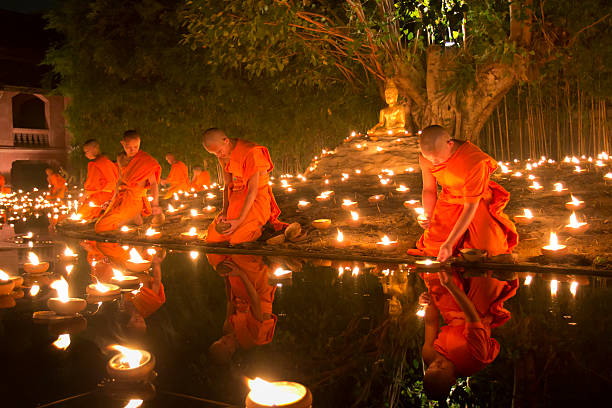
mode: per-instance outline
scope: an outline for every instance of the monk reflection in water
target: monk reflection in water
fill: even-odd
[[[209,349],[211,357],[217,364],[229,364],[234,353],[240,348],[247,349],[270,343],[274,334],[277,318],[272,312],[272,306],[276,287],[268,284],[268,276],[269,268],[263,261],[262,256],[242,255],[224,255],[208,254],[209,260],[219,275],[223,277],[225,281],[227,300],[226,318],[223,327],[223,336],[212,344]]]
[[[424,209],[424,217],[419,219],[419,224],[426,230],[416,244],[417,249],[409,249],[408,254],[417,255],[437,256],[439,262],[444,262],[463,248],[473,248],[486,250],[489,256],[509,254],[519,241],[515,226],[503,212],[510,196],[504,188],[489,179],[497,166],[495,160],[468,141],[453,140],[443,127],[435,125],[424,129],[419,138],[421,153],[419,159],[423,182],[422,200]],[[437,183],[443,188],[438,196]]]
[[[500,352],[500,344],[491,337],[491,329],[501,326],[510,319],[510,312],[503,307],[504,301],[514,296],[518,287],[518,278],[511,281],[502,281],[486,276],[462,279],[454,272],[442,271],[438,273],[422,274],[429,291],[421,294],[419,301],[422,305],[426,305],[424,318],[425,328],[425,339],[422,351],[423,361],[427,367],[423,381],[424,390],[429,399],[442,400],[446,398],[458,377],[471,376],[492,362]],[[439,316],[442,315],[445,325],[438,331]]]

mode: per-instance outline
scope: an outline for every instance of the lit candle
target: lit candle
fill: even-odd
[[[278,407],[283,406],[292,407],[290,406],[312,407],[312,396],[309,390],[302,385],[294,382],[287,382],[283,381],[275,382],[268,382],[258,377],[253,380],[249,379],[248,384],[250,391],[246,399],[246,408]]]
[[[124,225],[124,226],[121,227],[120,230],[122,233],[126,233],[130,231],[130,228]]]
[[[524,285],[528,286],[530,285],[532,281],[532,277],[531,275],[527,275],[525,278]]]
[[[107,371],[112,378],[121,381],[136,381],[148,378],[152,371],[155,365],[155,359],[148,351],[133,349],[118,345],[114,345],[109,348],[120,352],[108,360]]]
[[[0,296],[2,296],[10,294],[13,290],[15,286],[15,281],[11,280],[8,274],[2,270],[0,270]]]
[[[71,341],[70,334],[60,334],[57,339],[57,340],[52,343],[52,345],[58,349],[65,350],[68,348],[71,343]]]
[[[181,239],[189,241],[194,240],[197,238],[198,238],[198,233],[195,227],[191,227],[189,230],[189,231],[181,233]]]
[[[325,191],[316,197],[317,202],[321,202],[328,201],[334,193],[333,191]]]
[[[565,231],[574,234],[580,234],[586,231],[589,227],[588,223],[584,222],[579,222],[577,219],[575,212],[572,212],[572,213],[569,219],[569,224],[565,225]]]
[[[273,275],[273,279],[278,279],[276,280],[284,279],[288,279],[292,278],[292,271],[290,270],[285,269],[281,267],[279,267],[274,270]]]
[[[333,243],[335,247],[343,247],[347,245],[347,241],[345,239],[344,235],[340,229],[337,229],[337,233],[336,238]]]
[[[565,193],[568,189],[564,187],[562,183],[560,182],[556,182],[558,183],[554,183],[554,192],[558,194],[561,193]]]
[[[422,260],[417,260],[415,263],[415,267],[417,271],[436,272],[440,270],[441,266],[440,262],[430,259],[426,259]]]
[[[212,213],[216,211],[216,207],[215,206],[207,205],[207,206],[203,208],[203,211],[208,214]]]
[[[558,281],[554,279],[550,281],[550,291],[552,296],[556,296],[558,289]]]
[[[566,254],[567,250],[566,246],[558,243],[558,238],[555,232],[551,232],[550,237],[549,244],[542,247],[542,251],[543,255],[554,257],[559,256]]]
[[[572,195],[571,196],[571,201],[565,203],[566,208],[570,210],[578,210],[583,208],[585,203],[584,201],[578,199]]]
[[[125,275],[122,272],[115,268],[112,269],[113,274],[112,281],[121,287],[129,287],[134,286],[139,284],[139,278],[135,276]]]
[[[344,199],[341,206],[345,209],[347,210],[354,207],[354,206],[358,203],[349,199]]]
[[[93,296],[101,297],[105,297],[114,296],[120,293],[121,290],[119,286],[111,284],[102,283],[95,279],[96,283],[89,284],[86,289],[86,293]]]
[[[528,188],[535,191],[543,188],[537,181],[533,181],[532,186],[531,184]]]
[[[404,185],[400,185],[397,189],[396,187],[396,191],[400,193],[405,193],[409,191],[410,191],[410,189]]]
[[[375,203],[379,202],[385,198],[385,196],[383,195],[373,195],[368,198],[368,201],[371,203]]]
[[[404,207],[409,208],[413,208],[417,206],[420,202],[419,200],[414,200],[408,200],[403,202]]]
[[[587,170],[583,169],[579,166],[575,166],[574,172],[579,173],[584,172],[582,171],[586,171]]]
[[[132,272],[143,272],[147,270],[151,265],[151,261],[143,259],[139,252],[133,247],[129,252],[130,257],[125,263],[128,270]]]
[[[43,273],[47,271],[49,267],[49,262],[40,262],[38,256],[32,252],[28,252],[28,258],[29,262],[24,263],[24,269],[27,273],[34,274],[39,273]]]
[[[529,224],[533,221],[534,217],[531,210],[525,208],[524,210],[524,214],[522,215],[516,215],[513,217],[515,222],[519,224],[525,224],[525,225]]]
[[[376,243],[377,247],[383,250],[388,251],[396,249],[398,244],[398,241],[394,241],[390,240],[388,236],[384,235],[379,242]]]
[[[59,315],[74,315],[82,310],[86,307],[86,303],[84,299],[69,297],[68,293],[69,289],[67,281],[62,276],[60,280],[56,280],[51,283],[50,287],[56,290],[58,296],[48,299],[47,304],[50,309]]]
[[[145,235],[146,237],[150,239],[157,238],[161,236],[161,232],[154,229],[155,228],[150,227],[146,230]]]
[[[309,201],[301,200],[298,203],[298,208],[303,210],[311,206],[311,203]]]

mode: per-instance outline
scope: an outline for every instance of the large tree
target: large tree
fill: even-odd
[[[556,7],[569,7],[571,3],[561,0],[550,2],[527,0],[444,0],[308,1],[278,0],[222,1],[194,0],[189,2],[184,14],[189,32],[186,38],[193,46],[209,49],[214,56],[212,63],[220,68],[240,69],[254,76],[274,76],[283,71],[285,77],[278,80],[326,85],[337,80],[357,85],[375,78],[381,85],[386,81],[393,81],[407,104],[410,114],[417,125],[443,124],[457,137],[467,139],[476,137],[503,96],[519,81],[536,78],[544,64],[558,57],[560,49],[571,45],[582,31],[606,20],[610,15],[603,14],[582,28],[576,28],[573,33],[550,23],[546,13],[554,13]]]

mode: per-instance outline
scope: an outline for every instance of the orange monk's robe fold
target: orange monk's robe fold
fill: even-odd
[[[55,173],[47,177],[47,180],[50,186],[50,190],[48,198],[50,199],[54,199],[58,198],[62,199],[65,197],[66,185],[66,181],[60,174]]]
[[[440,330],[434,344],[435,350],[453,362],[459,376],[469,376],[479,371],[496,358],[500,349],[499,343],[491,337],[491,329],[501,326],[510,319],[510,312],[504,308],[504,302],[516,294],[518,287],[518,278],[511,281],[502,281],[489,277],[474,277],[461,281],[454,273],[453,280],[461,290],[467,289],[467,297],[472,301],[480,318],[480,322],[474,323],[466,322],[465,315],[448,290],[441,285],[436,275],[430,274],[423,276],[433,301],[438,308],[446,324]]]
[[[208,187],[211,183],[210,173],[209,172],[204,170],[198,175],[194,177],[191,183],[191,188],[193,188],[196,192],[200,192],[205,190],[205,187]]]
[[[230,235],[223,235],[218,233],[215,228],[221,214],[211,223],[208,229],[207,242],[223,242],[228,241],[232,244],[256,241],[261,235],[263,226],[269,221],[276,230],[280,230],[286,225],[278,220],[280,210],[274,198],[269,182],[269,174],[274,167],[267,148],[260,146],[248,141],[238,140],[236,145],[224,170],[231,175],[232,181],[224,187],[229,189],[229,202],[227,214],[227,219],[239,219],[247,194],[247,182],[257,171],[261,172],[256,198],[243,223]]]
[[[161,172],[161,167],[157,161],[147,153],[141,150],[137,153],[121,171],[121,181],[116,196],[105,212],[95,225],[95,232],[113,231],[129,222],[138,215],[147,216],[151,214],[151,207],[146,195],[147,191],[150,186],[147,181],[153,175],[156,183],[159,183]]]
[[[78,212],[83,220],[91,220],[99,217],[103,210],[105,205],[112,199],[119,176],[118,166],[105,156],[102,155],[88,163],[87,178],[84,185],[84,189],[88,197],[86,202],[79,208]]]
[[[470,142],[464,142],[446,162],[434,165],[421,155],[419,159],[422,171],[430,171],[443,190],[438,196],[429,227],[417,243],[417,248],[429,256],[437,256],[440,247],[446,240],[461,214],[464,203],[478,203],[476,213],[465,234],[455,246],[454,255],[460,248],[475,248],[486,250],[489,256],[510,253],[518,243],[518,236],[514,223],[502,212],[509,200],[510,195],[504,188],[489,179],[497,166],[496,161]]]
[[[169,185],[165,195],[164,196],[165,199],[172,197],[175,192],[184,191],[188,191],[190,188],[190,182],[188,174],[188,168],[184,163],[180,161],[176,161],[171,167],[170,171],[166,180]]]

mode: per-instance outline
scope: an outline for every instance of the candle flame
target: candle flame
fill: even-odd
[[[141,406],[143,404],[143,400],[141,399],[130,399],[128,403],[123,407],[126,408],[137,408]]]
[[[533,218],[533,214],[531,210],[525,208],[524,211],[524,217],[528,219],[529,219]]]
[[[33,284],[31,288],[30,289],[30,296],[34,297],[35,296],[39,293],[40,289],[40,286],[37,284]]]
[[[359,219],[359,214],[355,211],[350,211],[351,217],[352,220],[354,221],[358,221]]]
[[[396,190],[396,191],[401,192],[405,192],[409,191],[409,188],[404,185],[400,185]]]
[[[74,265],[70,264],[68,265],[66,265],[65,268],[67,275],[70,275],[74,267]]]
[[[56,341],[51,344],[58,349],[65,350],[69,347],[70,343],[71,343],[70,334],[60,334]]]
[[[74,213],[70,215],[70,220],[77,221],[81,220],[82,216],[82,214],[78,213]]]
[[[63,253],[64,256],[69,257],[75,257],[76,255],[70,247],[66,247]]]
[[[307,206],[311,203],[309,201],[301,200],[298,202],[298,206],[302,207]]]
[[[125,280],[125,276],[123,273],[118,270],[114,268],[112,268],[113,275],[113,279],[119,281],[123,281]]]
[[[557,294],[558,288],[558,281],[553,279],[550,283],[550,287],[551,295],[555,296]]]
[[[146,236],[153,236],[159,233],[158,232],[158,231],[151,227],[150,227],[146,230],[145,235]]]
[[[193,236],[197,235],[196,229],[195,227],[191,227],[187,233],[186,234],[186,235]]]
[[[69,289],[67,281],[62,277],[58,280],[55,280],[55,281],[51,283],[50,287],[56,290],[58,295],[57,297],[59,298],[60,302],[65,303],[69,301],[68,289]]]
[[[38,265],[40,262],[38,257],[35,253],[31,252],[29,252],[28,255],[29,262],[33,265]]]
[[[129,227],[125,226],[122,226],[120,229],[121,232],[128,232],[130,230]]]
[[[337,229],[337,238],[336,238],[338,242],[343,242],[344,238],[344,235],[341,230]]]
[[[549,245],[545,246],[544,249],[551,250],[555,251],[558,250],[565,248],[565,245],[560,245],[558,242],[558,238],[556,233],[551,231],[550,236]]]
[[[176,210],[170,203],[168,206],[168,212],[175,212]]]
[[[422,306],[417,310],[416,315],[419,317],[424,317],[425,315],[425,308]]]
[[[257,404],[265,406],[282,406],[291,404],[302,399],[306,394],[306,388],[299,384],[295,383],[288,383],[284,382],[272,383],[266,381],[260,378],[255,378],[254,380],[248,379],[248,385],[250,389],[249,398]]]
[[[562,183],[558,182],[559,183],[554,183],[554,190],[558,192],[560,192],[564,190],[564,187]]]
[[[139,366],[141,362],[143,357],[143,353],[138,350],[132,349],[119,345],[113,345],[109,347],[114,350],[119,351],[120,353],[119,363],[126,366],[131,369],[135,368]]]
[[[110,288],[102,283],[99,282],[97,278],[93,278],[97,281],[96,282],[94,285],[95,290],[101,293],[105,293],[111,290],[110,289]]]
[[[531,284],[533,277],[531,275],[527,275],[525,278],[524,284],[528,286],[529,285]]]
[[[10,278],[8,274],[2,270],[0,268],[0,280],[4,281],[8,281]]]
[[[578,228],[582,226],[588,224],[585,222],[579,222],[577,219],[575,212],[572,212],[572,213],[569,219],[569,224],[565,225],[568,227],[573,228]]]
[[[386,246],[396,243],[397,241],[391,241],[387,235],[384,235],[378,243],[379,244]]]
[[[570,195],[571,197],[571,201],[567,203],[574,206],[578,206],[584,202],[578,199],[572,195]]]
[[[572,281],[570,287],[570,291],[573,296],[576,296],[578,286],[578,282],[576,281]]]
[[[137,263],[141,263],[145,262],[144,260],[138,251],[134,248],[132,248],[129,252],[130,257],[129,261]]]
[[[197,216],[198,214],[197,210],[195,209],[191,209],[190,211],[190,215],[193,217]]]
[[[360,269],[358,266],[355,266],[352,270],[351,274],[353,275],[351,276],[357,276],[359,275]]]
[[[293,272],[290,270],[284,269],[280,267],[278,267],[273,273],[275,277],[279,277],[284,276],[291,273]]]
[[[196,260],[198,258],[199,254],[199,252],[195,251],[190,251],[190,258],[191,256],[192,260]]]

